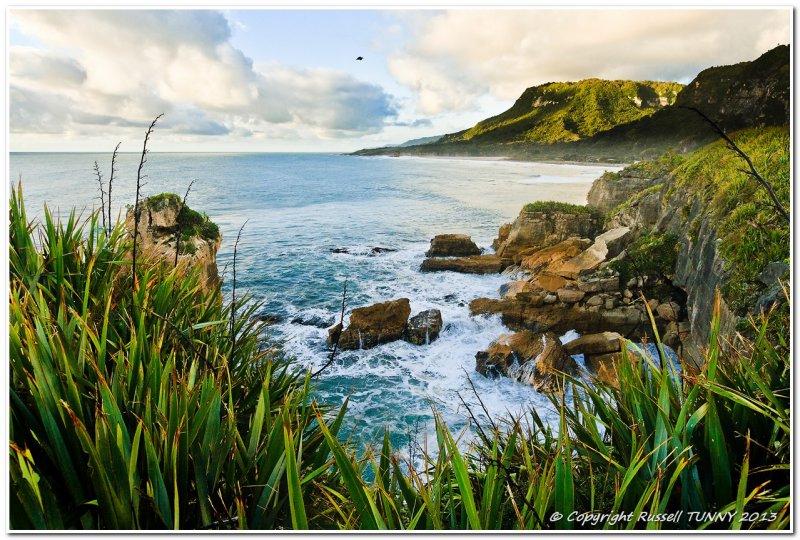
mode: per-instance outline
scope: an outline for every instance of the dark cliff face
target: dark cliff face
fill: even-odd
[[[783,45],[771,50],[755,60],[727,66],[709,68],[703,71],[679,93],[674,105],[663,109],[650,116],[612,128],[586,141],[584,146],[597,152],[603,147],[614,144],[627,144],[642,147],[652,146],[665,148],[672,146],[684,151],[693,149],[716,139],[714,132],[697,114],[682,107],[694,107],[701,111],[727,131],[753,127],[789,125],[790,63],[790,46]]]
[[[697,107],[727,130],[734,130],[753,126],[784,125],[789,123],[790,59],[790,50],[788,45],[783,45],[771,50],[752,62],[744,62],[733,65],[709,68],[703,71],[680,92],[676,101],[676,106],[690,106]]]

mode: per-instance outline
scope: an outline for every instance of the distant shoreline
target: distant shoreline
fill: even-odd
[[[375,157],[400,159],[401,158],[443,160],[478,161],[484,161],[489,162],[498,161],[522,163],[536,163],[558,165],[562,165],[591,166],[595,167],[608,166],[624,168],[633,162],[597,162],[566,160],[550,160],[544,159],[540,160],[522,159],[505,156],[464,156],[456,155],[452,156],[436,155],[413,155],[409,154],[396,156],[386,155],[368,155],[346,154],[357,157],[366,157],[370,158]]]

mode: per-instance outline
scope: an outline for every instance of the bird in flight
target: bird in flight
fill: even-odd
[[[363,57],[361,56],[359,56],[355,59],[358,61],[362,61],[363,59]]]

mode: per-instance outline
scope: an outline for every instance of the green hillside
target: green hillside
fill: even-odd
[[[588,79],[578,82],[550,83],[528,88],[510,109],[498,115],[482,121],[470,129],[444,137],[440,142],[445,143],[468,141],[479,143],[513,143],[524,142],[547,143],[576,141],[609,129],[617,125],[627,123],[652,114],[665,106],[673,103],[682,85],[670,82],[635,81]]]
[[[511,108],[466,130],[445,136],[435,143],[398,148],[361,149],[356,155],[504,156],[522,160],[634,161],[653,158],[671,148],[683,154],[715,140],[717,136],[699,116],[685,107],[696,107],[728,132],[750,127],[787,125],[789,121],[790,67],[790,47],[782,44],[754,60],[704,69],[684,88],[679,83],[589,80],[572,83],[549,83],[527,89]]]

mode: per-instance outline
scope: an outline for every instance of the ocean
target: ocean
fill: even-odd
[[[315,392],[319,402],[339,405],[349,395],[348,423],[342,431],[363,445],[390,430],[394,445],[399,448],[433,433],[433,410],[437,410],[455,432],[465,427],[469,416],[462,399],[482,422],[486,419],[470,380],[492,418],[536,408],[545,421],[557,422],[557,414],[545,396],[506,378],[490,380],[474,372],[475,354],[508,329],[495,317],[470,317],[467,303],[476,297],[499,297],[498,288],[507,277],[418,272],[431,238],[441,233],[466,233],[488,252],[501,224],[512,221],[525,203],[542,199],[584,204],[592,181],[604,172],[622,167],[485,160],[398,157],[361,157],[333,154],[149,153],[146,168],[145,196],[168,191],[182,195],[191,181],[196,180],[186,203],[218,223],[224,238],[217,260],[224,279],[223,293],[230,294],[230,269],[234,239],[244,223],[237,259],[237,291],[248,290],[263,306],[260,314],[275,318],[269,334],[303,365],[315,370],[327,363],[326,326],[338,321],[343,283],[347,280],[347,309],[403,297],[410,298],[412,315],[429,308],[440,309],[445,323],[439,340],[421,347],[400,341],[364,351],[343,351],[319,378]],[[93,170],[95,160],[107,180],[111,154],[11,153],[9,163],[10,186],[21,180],[29,217],[41,216],[45,204],[65,217],[74,207],[85,216],[98,204],[99,189]],[[133,202],[139,154],[119,154],[112,196],[113,214]],[[373,253],[375,246],[392,250]]]

